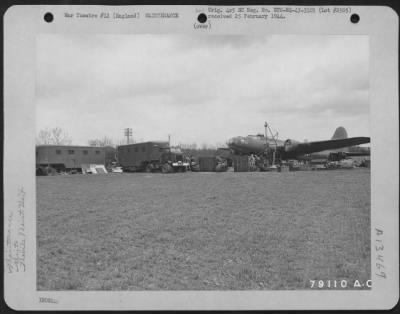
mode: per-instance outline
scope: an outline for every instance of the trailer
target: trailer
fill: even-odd
[[[38,145],[36,148],[36,175],[48,175],[60,173],[82,173],[82,165],[87,164],[97,164],[106,166],[115,160],[115,149],[111,147],[75,146],[65,145]]]
[[[158,141],[151,141],[125,145],[122,145],[117,148],[117,155],[118,161],[124,171],[135,172],[140,171],[151,172],[160,171],[164,173],[175,172],[184,172],[190,167],[190,163],[186,161],[182,152],[178,149],[173,149],[170,147],[168,142]]]

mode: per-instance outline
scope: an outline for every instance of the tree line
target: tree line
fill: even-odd
[[[66,131],[59,127],[55,127],[53,128],[46,128],[39,131],[36,140],[36,145],[72,145],[72,140]],[[197,157],[208,156],[212,156],[220,154],[220,150],[217,148],[224,147],[228,146],[225,144],[221,144],[211,145],[204,143],[199,146],[195,143],[180,143],[177,145],[185,155],[189,156],[191,155]],[[122,139],[117,142],[106,136],[95,139],[89,140],[87,144],[90,146],[100,147],[109,146],[114,147],[127,144],[126,139]],[[130,139],[130,144],[134,143],[133,139]]]
[[[53,128],[46,128],[39,131],[36,138],[36,145],[72,145],[72,140],[66,131],[59,127],[55,127]],[[109,146],[116,147],[116,145],[120,145],[125,144],[125,140],[121,139],[117,144],[110,138],[106,136],[105,137],[89,140],[87,144],[90,146],[94,146],[98,147]]]

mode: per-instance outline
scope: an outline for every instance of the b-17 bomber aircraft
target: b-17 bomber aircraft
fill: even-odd
[[[290,139],[283,141],[273,138],[267,137],[263,135],[250,135],[245,137],[241,136],[231,138],[228,142],[228,147],[232,154],[237,155],[249,155],[253,154],[258,155],[269,155],[272,153],[276,153],[277,157],[282,160],[297,159],[303,159],[308,155],[320,152],[326,152],[327,157],[329,153],[336,152],[341,148],[345,148],[370,142],[370,137],[355,137],[347,138],[347,134],[344,128],[339,127],[331,140],[308,142],[301,142]],[[354,152],[354,155],[369,155],[369,149],[368,153],[364,151],[360,152]],[[353,153],[342,150],[346,154],[352,155]]]

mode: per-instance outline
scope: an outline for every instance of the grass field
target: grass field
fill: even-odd
[[[370,278],[370,171],[366,169],[272,173],[241,173],[125,174],[37,177],[37,288],[41,290],[212,290],[310,289],[310,280],[356,280],[365,281]]]

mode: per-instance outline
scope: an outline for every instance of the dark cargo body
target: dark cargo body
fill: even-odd
[[[214,172],[216,171],[217,161],[216,157],[214,156],[207,157],[203,156],[204,157],[199,157],[199,171],[202,172]]]
[[[228,167],[228,164],[227,159],[225,159],[219,156],[208,156],[210,157],[202,156],[204,157],[199,157],[199,171],[202,172],[222,172],[227,171]]]
[[[47,174],[48,171],[54,172],[73,171],[71,170],[81,171],[82,164],[99,164],[106,165],[115,159],[115,149],[111,147],[76,146],[52,145],[40,145],[36,147],[36,166],[37,174]]]
[[[117,147],[118,153],[118,160],[121,166],[125,169],[129,169],[132,171],[137,171],[144,170],[147,163],[155,161],[159,161],[163,153],[169,151],[169,147],[168,142],[146,142],[134,144],[124,145]]]
[[[233,159],[234,172],[246,172],[250,171],[249,168],[249,163],[248,156],[234,156]]]

